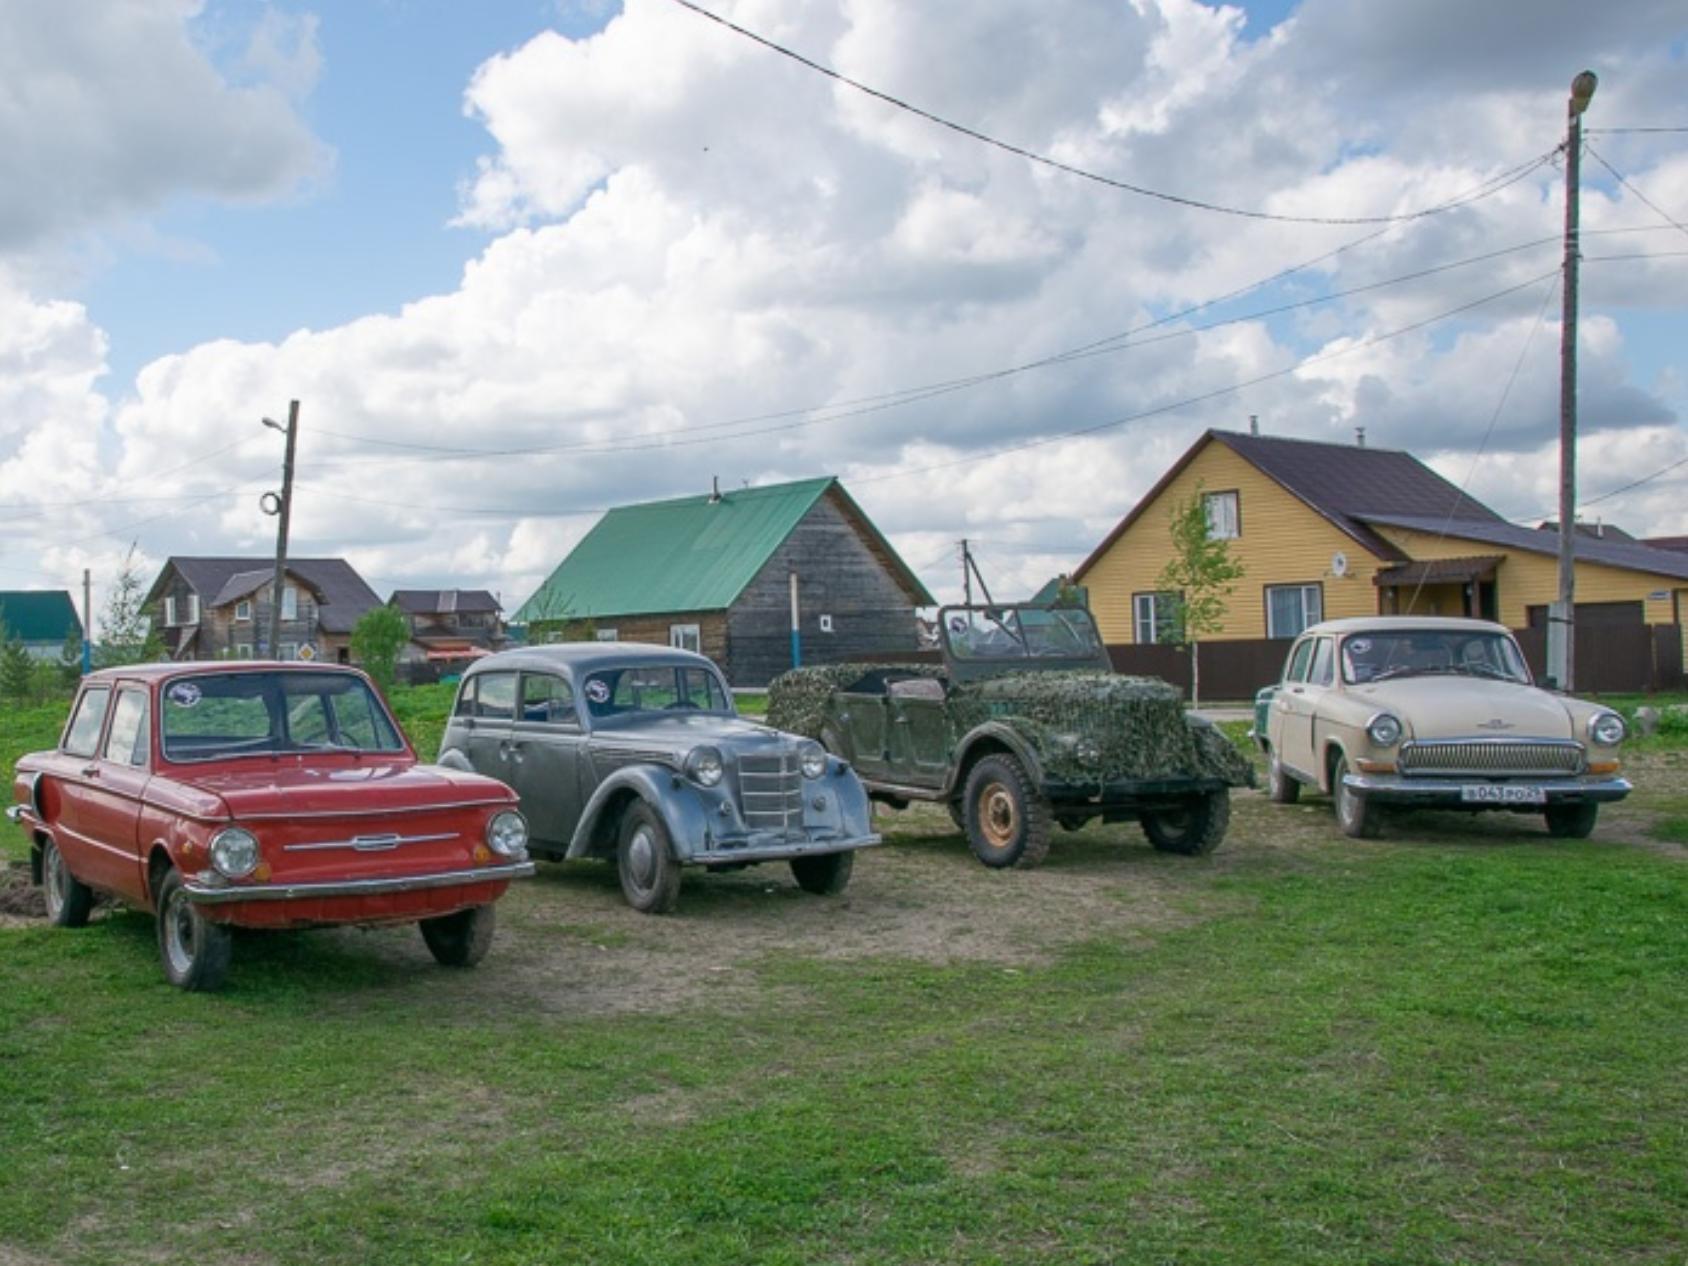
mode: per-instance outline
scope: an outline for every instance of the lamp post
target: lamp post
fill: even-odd
[[[1560,471],[1558,570],[1558,597],[1550,613],[1548,629],[1548,673],[1559,689],[1568,692],[1574,688],[1575,526],[1576,492],[1576,360],[1578,292],[1581,120],[1596,90],[1597,76],[1586,69],[1574,78],[1569,99],[1565,165],[1566,181],[1561,343]]]

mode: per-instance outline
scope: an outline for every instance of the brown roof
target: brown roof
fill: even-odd
[[[1477,556],[1428,560],[1399,564],[1379,570],[1374,577],[1374,584],[1380,587],[1400,587],[1409,585],[1466,582],[1489,577],[1504,560],[1503,556]]]
[[[497,612],[502,608],[490,592],[483,590],[422,590],[401,589],[393,591],[389,603],[410,614],[448,614],[460,612]]]
[[[1688,553],[1688,536],[1661,536],[1663,537],[1644,538],[1641,543],[1648,547],[1676,552]]]
[[[349,633],[362,613],[382,604],[375,593],[343,558],[288,558],[287,568],[314,587],[320,596],[318,620],[323,632]],[[172,570],[183,578],[208,606],[233,576],[249,572],[273,575],[273,559],[234,557],[172,556],[165,561],[145,600],[148,605],[157,601]]]
[[[1209,430],[1179,459],[1073,573],[1074,581],[1081,579],[1129,527],[1210,442],[1224,444],[1378,558],[1394,562],[1407,561],[1406,555],[1363,521],[1374,515],[1431,516],[1460,523],[1505,523],[1500,517],[1404,451]]]
[[[1539,554],[1557,555],[1558,536],[1503,521],[1491,522],[1457,520],[1450,524],[1438,516],[1364,515],[1368,521],[1382,525]],[[1679,553],[1639,543],[1579,536],[1574,539],[1574,558],[1581,561],[1688,581],[1688,559]]]

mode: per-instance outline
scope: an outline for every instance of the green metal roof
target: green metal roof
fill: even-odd
[[[917,605],[931,605],[931,596],[832,476],[725,492],[718,498],[707,495],[618,507],[607,512],[511,620],[518,625],[549,619],[575,619],[724,610],[733,603],[808,512],[831,488],[837,491],[845,507],[884,552]]]
[[[36,591],[0,591],[0,618],[4,624],[4,634],[26,642],[61,643],[72,629],[81,636],[81,625],[69,593],[63,590],[40,590]]]

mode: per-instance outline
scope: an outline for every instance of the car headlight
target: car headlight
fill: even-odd
[[[1619,743],[1626,737],[1627,729],[1625,722],[1619,714],[1611,712],[1602,712],[1592,717],[1588,724],[1588,734],[1595,743],[1604,746],[1613,746]]]
[[[808,741],[799,746],[799,758],[801,771],[804,778],[811,780],[822,778],[827,771],[827,752],[818,742]]]
[[[684,766],[686,775],[699,785],[705,787],[714,787],[720,783],[724,774],[724,766],[722,756],[719,750],[710,746],[699,746],[691,750],[685,759]]]
[[[487,844],[494,853],[506,857],[519,857],[525,854],[529,836],[528,827],[523,815],[513,810],[504,810],[493,815],[488,821],[485,834]]]
[[[1375,746],[1386,748],[1394,746],[1402,736],[1403,728],[1399,719],[1390,714],[1384,713],[1372,718],[1367,726],[1367,736]]]
[[[213,867],[226,878],[237,879],[250,875],[258,866],[260,859],[259,843],[250,831],[237,827],[230,827],[217,832],[210,841],[209,852]]]

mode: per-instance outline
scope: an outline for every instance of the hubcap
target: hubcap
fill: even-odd
[[[979,802],[979,821],[981,831],[990,847],[1005,848],[1012,844],[1018,831],[1019,819],[1018,808],[1012,793],[1000,783],[991,783],[982,791]]]
[[[172,970],[179,975],[186,975],[193,967],[196,950],[194,912],[184,893],[178,890],[171,897],[164,914],[164,924],[166,951]]]
[[[647,888],[652,883],[656,866],[656,843],[648,827],[639,827],[628,845],[629,868],[636,887]]]
[[[63,905],[65,884],[62,858],[55,846],[49,845],[43,866],[44,876],[45,901],[50,917],[56,917]]]
[[[1163,832],[1172,837],[1182,837],[1188,834],[1190,825],[1190,813],[1186,810],[1164,810],[1159,816],[1159,823]]]

